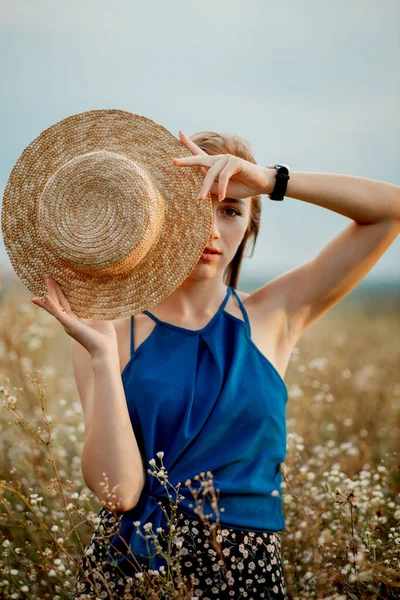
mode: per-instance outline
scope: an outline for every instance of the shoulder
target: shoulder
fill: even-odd
[[[277,312],[284,313],[286,304],[286,289],[285,282],[282,277],[277,277],[258,288],[251,293],[247,293],[236,290],[239,296],[251,310],[260,311],[264,314]]]
[[[244,292],[241,291],[237,289],[235,289],[235,290],[237,294],[240,298],[243,301],[247,299],[247,298],[251,296],[251,294]]]
[[[234,290],[242,302],[250,320],[254,326],[261,329],[265,328],[270,331],[272,324],[274,327],[279,324],[280,329],[285,329],[286,314],[283,308],[283,304],[279,301],[279,296],[273,293],[266,294],[264,288],[264,293],[260,296],[258,289],[251,293],[243,292],[239,290]],[[235,299],[235,305],[238,303]]]
[[[267,293],[268,284],[262,287],[264,293],[260,293],[260,288],[250,293],[245,292],[235,289],[236,293],[245,306],[247,311],[248,310],[252,311],[256,313],[260,311],[265,314],[267,312],[273,312],[277,309],[279,310],[282,306],[278,296],[271,291]]]
[[[118,318],[120,319],[115,319],[111,321],[115,328],[117,330],[121,328],[126,326],[126,323],[129,323],[130,319],[130,316],[126,316],[128,317]]]
[[[281,337],[287,339],[289,336],[287,311],[285,307],[285,296],[283,290],[284,288],[278,280],[273,280],[266,284],[251,293],[247,293],[236,290],[245,307],[251,321],[253,321],[254,325],[262,330],[269,331],[273,329],[277,331]]]
[[[121,333],[125,333],[130,330],[131,316],[121,318],[112,320],[112,322],[118,336]],[[139,313],[134,315],[135,323],[142,320],[147,320],[145,315],[143,313]]]
[[[131,316],[121,318],[112,320],[116,333],[117,337],[118,345],[120,349],[120,355],[121,353],[121,348],[125,347],[129,342],[131,324],[130,326]],[[135,321],[142,315],[135,315]]]

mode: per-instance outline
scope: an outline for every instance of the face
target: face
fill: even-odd
[[[190,277],[199,280],[212,278],[220,275],[222,280],[224,271],[230,263],[235,255],[238,248],[244,237],[250,218],[250,205],[251,199],[247,198],[240,200],[226,198],[219,203],[217,196],[211,194],[213,211],[213,225],[211,235],[207,245],[218,249],[222,253],[219,255],[214,255],[213,261],[200,258]]]

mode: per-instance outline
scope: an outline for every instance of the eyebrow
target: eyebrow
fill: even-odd
[[[230,198],[224,198],[224,200],[222,200],[222,203],[226,202],[229,203],[235,203],[243,205],[247,205],[246,204],[243,200]]]

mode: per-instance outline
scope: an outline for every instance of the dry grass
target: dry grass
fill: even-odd
[[[292,356],[286,379],[289,395],[287,410],[288,447],[283,487],[286,528],[282,536],[282,550],[289,600],[328,599],[392,599],[400,597],[400,479],[399,475],[400,403],[400,312],[395,304],[382,298],[359,303],[346,301],[326,314],[305,333]],[[61,599],[70,597],[82,552],[96,523],[100,504],[83,482],[80,466],[84,430],[82,411],[69,360],[69,341],[61,326],[49,315],[31,304],[29,295],[16,281],[10,289],[0,291],[0,433],[0,598]],[[171,598],[192,598],[190,588],[179,582],[179,568],[172,579],[172,573],[145,573],[148,598],[161,597],[161,588]],[[179,566],[179,545],[172,537],[177,554]]]

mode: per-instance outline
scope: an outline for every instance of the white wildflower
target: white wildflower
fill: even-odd
[[[27,346],[29,349],[30,350],[35,350],[42,347],[42,342],[39,337],[33,336],[28,342]]]
[[[288,471],[286,464],[283,461],[281,464],[280,462],[279,469],[280,473],[286,476]]]

